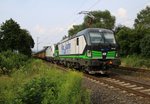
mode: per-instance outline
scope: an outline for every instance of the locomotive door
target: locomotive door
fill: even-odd
[[[76,53],[79,57],[79,38],[76,38]]]

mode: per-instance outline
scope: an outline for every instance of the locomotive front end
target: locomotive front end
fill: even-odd
[[[86,52],[88,59],[89,57],[88,63],[88,67],[85,69],[90,73],[100,73],[98,72],[102,73],[113,67],[120,65],[121,62],[120,61],[118,51],[118,46],[115,39],[114,34],[111,30],[103,29],[91,29],[86,33],[89,35],[86,35],[86,39],[88,44],[86,48]]]

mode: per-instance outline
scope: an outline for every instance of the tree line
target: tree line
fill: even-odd
[[[7,20],[0,25],[0,52],[10,50],[10,51],[19,53],[29,56],[31,56],[32,50],[30,49],[34,47],[34,40],[33,40],[31,35],[30,35],[29,31],[25,29],[21,29],[20,25],[12,19],[8,19],[10,20]]]
[[[121,55],[126,55],[124,56],[136,54],[137,55],[141,55],[145,57],[145,58],[149,58],[150,56],[150,7],[147,6],[146,8],[142,10],[138,13],[136,18],[134,22],[134,26],[135,27],[131,28],[124,26],[121,25],[115,28],[116,36],[117,39],[120,45],[120,51]]]
[[[114,30],[116,38],[120,46],[120,54],[123,56],[131,55],[135,54],[144,56],[145,57],[150,57],[150,12],[150,8],[148,5],[147,7],[140,11],[135,19],[134,23],[134,27],[132,28],[125,26],[122,25],[116,26],[115,25],[116,18],[107,10],[103,11],[91,11],[90,14],[91,14],[95,17],[93,18],[89,17],[91,16],[86,15],[84,18],[84,22],[78,25],[73,25],[73,29],[72,27],[69,31],[68,29],[68,36],[71,36],[82,30],[86,28],[92,27],[97,28],[104,28]],[[34,41],[32,38],[32,37],[29,32],[25,29],[21,29],[20,25],[12,19],[8,19],[10,20],[7,20],[0,25],[0,52],[8,50],[10,50],[13,52],[18,52],[24,54],[28,56],[31,56],[32,51],[31,50],[34,46]]]
[[[93,18],[89,17],[91,16],[86,15],[82,24],[77,25],[73,25],[73,27],[72,28],[68,30],[68,36],[71,36],[82,30],[86,28],[104,28],[113,30],[115,34],[115,36],[120,46],[120,54],[123,56],[131,55],[135,54],[137,55],[141,55],[147,58],[150,57],[150,7],[148,6],[142,10],[138,13],[136,18],[135,19],[133,28],[132,28],[125,26],[121,25],[115,26],[115,16],[112,16],[110,12],[108,10],[102,11],[91,11],[90,14],[91,14],[95,17]]]

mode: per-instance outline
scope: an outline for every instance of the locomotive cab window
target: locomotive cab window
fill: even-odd
[[[104,43],[104,39],[103,39],[101,34],[97,32],[91,32],[90,35],[92,45],[93,44],[100,43]]]
[[[111,43],[115,44],[116,42],[114,36],[114,34],[112,33],[106,32],[104,33],[105,43]]]
[[[76,41],[77,47],[79,44],[79,38],[77,38]]]
[[[114,34],[110,32],[90,32],[90,36],[91,44],[107,43],[114,44],[116,43],[114,36]]]

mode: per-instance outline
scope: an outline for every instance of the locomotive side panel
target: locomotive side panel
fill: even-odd
[[[85,50],[86,42],[84,36],[80,36],[79,39],[79,54],[83,54],[84,48]]]
[[[48,46],[46,50],[46,57],[54,57],[54,53],[55,49],[54,45],[50,46]]]
[[[58,47],[59,51],[59,55],[74,55],[83,54],[84,49],[86,45],[86,42],[84,36],[78,36],[80,37],[76,37],[72,39],[71,39],[59,44]]]

